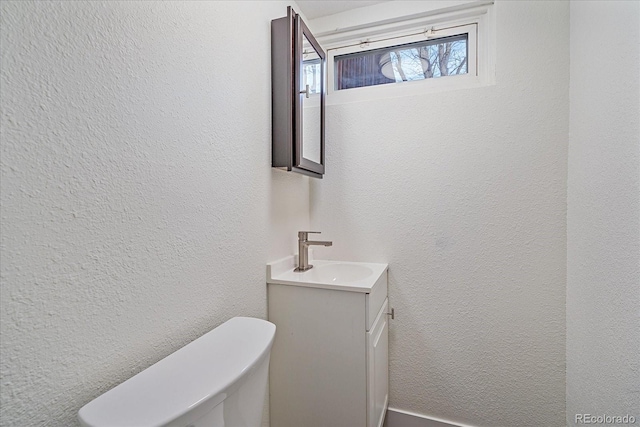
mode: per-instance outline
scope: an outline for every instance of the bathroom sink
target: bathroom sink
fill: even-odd
[[[309,262],[314,267],[304,272],[295,272],[296,262],[295,257],[292,256],[267,264],[267,283],[331,289],[370,293],[382,276],[386,278],[387,264],[377,263],[351,262],[322,260],[313,259]]]
[[[332,263],[330,264],[318,265],[307,272],[311,275],[316,276],[319,281],[335,283],[347,283],[365,279],[373,274],[373,270],[369,267],[352,263]]]

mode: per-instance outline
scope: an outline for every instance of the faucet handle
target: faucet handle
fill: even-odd
[[[305,240],[308,238],[308,234],[321,234],[321,232],[315,231],[299,231],[298,234],[298,238],[301,240]]]

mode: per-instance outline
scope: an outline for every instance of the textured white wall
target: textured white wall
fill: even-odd
[[[567,425],[575,425],[575,414],[633,415],[640,422],[640,129],[640,2],[608,2],[571,2],[570,132],[568,182],[567,322]]]
[[[9,426],[74,425],[77,410],[93,398],[235,315],[264,317],[266,313],[265,263],[295,252],[295,231],[308,227],[308,178],[270,169],[270,19],[286,15],[286,2],[1,2],[2,73],[1,78],[1,192],[2,246],[1,331],[2,339],[0,424]]]
[[[311,224],[335,245],[316,249],[316,257],[390,263],[390,301],[397,314],[390,327],[390,405],[396,408],[480,426],[559,426],[565,423],[565,364],[566,183],[569,99],[569,2],[498,2],[496,6],[497,32],[496,86],[427,95],[329,106],[327,110],[327,174],[323,181],[311,181]]]

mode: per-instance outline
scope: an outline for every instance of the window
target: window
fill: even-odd
[[[468,33],[459,35],[365,51],[365,52],[346,54],[334,57],[335,90],[341,90],[360,87],[427,79],[448,76],[468,74]]]
[[[427,2],[407,2],[396,14],[389,16],[388,9],[371,9],[370,14],[346,28],[340,20],[324,22],[326,30],[317,37],[327,51],[328,105],[405,96],[471,88],[493,84],[495,80],[495,14],[492,0],[475,0],[440,8],[434,8]]]
[[[478,23],[454,23],[407,34],[380,35],[378,40],[368,40],[343,46],[328,48],[329,62],[330,94],[339,95],[343,92],[358,92],[362,90],[369,91],[371,86],[388,86],[387,92],[397,92],[397,88],[406,84],[421,81],[420,86],[426,81],[447,80],[449,86],[476,78],[478,67]],[[412,85],[412,91],[419,90]]]

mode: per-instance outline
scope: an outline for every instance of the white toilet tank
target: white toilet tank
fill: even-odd
[[[79,420],[83,426],[98,427],[148,427],[155,426],[188,427],[256,427],[260,425],[266,391],[270,353],[276,329],[275,325],[264,320],[242,317],[237,317],[228,321],[85,405],[79,412]]]

